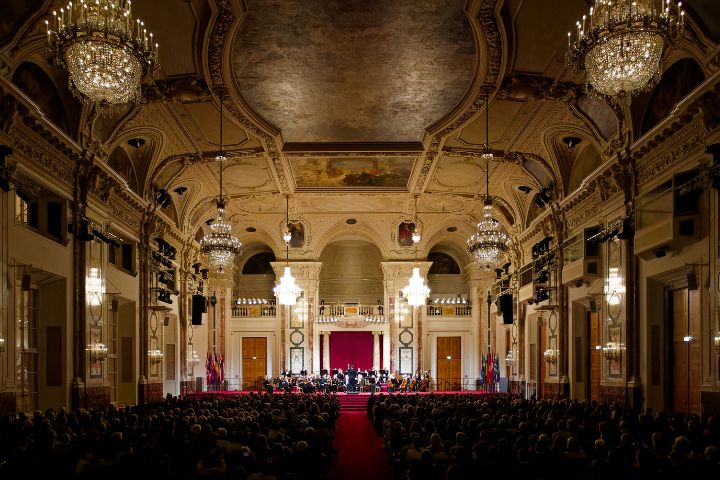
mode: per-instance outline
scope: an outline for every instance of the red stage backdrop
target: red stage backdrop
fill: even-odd
[[[368,370],[372,369],[373,354],[373,339],[372,332],[341,332],[333,331],[330,337],[330,368],[340,368],[345,371],[348,365],[352,365],[359,370]]]

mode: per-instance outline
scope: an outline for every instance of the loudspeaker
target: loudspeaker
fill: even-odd
[[[688,290],[693,291],[693,290],[697,290],[698,288],[697,278],[694,272],[692,272],[687,274],[687,280]]]
[[[21,290],[24,291],[28,291],[30,290],[31,282],[31,277],[28,273],[23,273],[21,283]]]
[[[596,313],[597,311],[597,306],[596,302],[594,298],[591,298],[589,301],[589,308],[591,313]]]
[[[164,317],[164,326],[166,327],[170,326],[169,325],[170,318],[169,315],[168,315]]]
[[[202,325],[202,314],[204,313],[206,304],[205,297],[202,295],[193,294],[192,297],[192,325]]]
[[[114,312],[118,312],[119,308],[119,302],[117,299],[113,299],[111,303],[111,311]]]
[[[513,296],[509,294],[500,296],[500,302],[502,310],[503,322],[505,324],[513,324]]]

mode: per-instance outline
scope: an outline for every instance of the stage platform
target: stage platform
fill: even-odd
[[[485,391],[450,391],[410,392],[385,392],[375,393],[365,392],[355,393],[335,392],[323,394],[324,393],[305,394],[308,395],[330,395],[340,397],[362,397],[366,398],[372,395],[378,396],[407,395],[456,395],[461,394],[476,395],[480,396],[485,395],[505,395],[505,393]],[[216,397],[221,396],[235,396],[253,394],[260,394],[255,390],[250,391],[244,390],[220,390],[218,391],[190,392],[186,394],[186,397],[199,399]],[[275,391],[273,395],[300,395],[300,392],[293,392],[287,393],[280,391]],[[262,395],[268,395],[263,390]]]

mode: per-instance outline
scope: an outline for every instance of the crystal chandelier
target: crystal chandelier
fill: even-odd
[[[402,289],[403,295],[411,306],[420,306],[424,304],[430,293],[430,289],[425,283],[419,272],[419,267],[413,267],[412,275],[407,286]]]
[[[148,355],[151,363],[153,364],[157,364],[163,361],[164,355],[162,351],[158,349],[151,349],[149,350],[148,351]]]
[[[273,291],[280,305],[286,305],[291,306],[296,304],[297,300],[301,293],[300,287],[296,284],[291,272],[291,267],[287,265],[289,257],[289,244],[291,237],[289,230],[289,197],[286,195],[286,216],[285,229],[283,233],[283,239],[286,245],[286,265],[284,268],[284,273],[280,280],[280,283],[275,286]]]
[[[488,269],[499,262],[503,256],[509,249],[508,243],[509,237],[499,229],[499,223],[493,216],[493,209],[492,198],[489,192],[489,177],[490,161],[493,157],[490,147],[489,138],[489,105],[486,101],[486,152],[482,157],[487,160],[486,169],[486,197],[483,209],[483,216],[477,225],[477,231],[467,239],[467,251],[474,256],[476,262]]]
[[[112,109],[137,100],[141,94],[141,82],[152,80],[157,65],[158,45],[141,20],[133,21],[131,0],[78,0],[69,3],[58,11],[53,11],[53,22],[45,21],[48,41],[47,57],[50,63],[68,71],[70,90],[84,102],[91,102],[102,108]]]
[[[216,201],[217,207],[217,213],[216,218],[210,225],[211,233],[204,236],[201,242],[201,251],[207,255],[209,266],[220,273],[233,269],[235,258],[240,252],[241,243],[232,234],[232,225],[226,222],[225,217],[225,199],[223,195],[223,165],[226,158],[223,153],[223,130],[222,126],[223,122],[222,94],[220,97],[220,152],[216,159],[219,163],[220,167],[219,180],[220,186],[219,195]]]
[[[596,0],[588,15],[583,15],[582,20],[576,23],[576,33],[568,32],[568,62],[576,69],[584,69],[589,90],[611,98],[621,98],[634,95],[651,87],[661,72],[661,64],[668,45],[681,32],[684,25],[684,13],[681,2],[677,2],[675,12],[671,8],[671,0]]]
[[[555,348],[549,348],[544,351],[544,359],[547,363],[554,364],[557,362],[558,358],[559,350]]]

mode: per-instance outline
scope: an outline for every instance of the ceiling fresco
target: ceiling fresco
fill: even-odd
[[[416,141],[421,139],[425,128],[439,119],[461,100],[469,87],[475,71],[475,47],[472,29],[463,9],[465,0],[422,2],[412,0],[247,0],[247,12],[234,43],[232,67],[239,90],[253,109],[281,130],[285,142]]]
[[[382,157],[353,157],[349,158],[337,157],[303,157],[290,159],[297,189],[313,189],[317,188],[332,189],[406,189],[415,160],[415,156],[399,156],[390,158]]]

